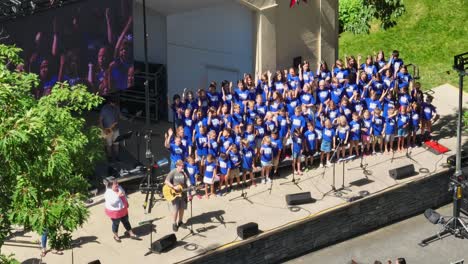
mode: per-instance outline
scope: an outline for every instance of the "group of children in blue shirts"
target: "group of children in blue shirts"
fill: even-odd
[[[357,60],[352,56],[343,61],[338,59],[330,70],[325,62],[320,62],[315,72],[311,70],[310,64],[306,61],[296,69],[265,73],[254,78],[246,73],[234,89],[232,82],[223,81],[219,88],[216,82],[211,83],[207,91],[200,89],[195,96],[191,91],[184,90],[182,96],[176,94],[171,105],[174,114],[175,132],[172,128],[166,133],[165,146],[171,153],[171,169],[179,159],[186,162],[186,171],[193,185],[202,182],[205,186],[206,198],[215,194],[215,183],[219,183],[219,195],[230,191],[235,179],[238,185],[245,184],[249,176],[251,185],[256,185],[254,174],[260,164],[262,183],[268,183],[277,172],[279,163],[286,157],[291,156],[293,173],[302,175],[301,163],[304,157],[305,170],[309,169],[315,156],[320,155],[320,167],[331,165],[334,150],[337,163],[345,158],[394,151],[394,142],[396,137],[396,152],[416,145],[416,133],[420,129],[424,140],[430,137],[433,123],[437,117],[436,109],[432,104],[432,96],[423,94],[419,83],[413,81],[397,51],[393,51],[391,58],[387,61],[382,50],[374,57],[368,56],[362,65],[360,55]]]

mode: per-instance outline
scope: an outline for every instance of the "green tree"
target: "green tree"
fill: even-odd
[[[406,11],[402,0],[339,0],[339,20],[340,32],[346,31],[358,34],[369,33],[370,27],[370,23],[372,19],[376,19],[379,21],[382,28],[386,29],[396,25],[396,18],[402,15]]]
[[[15,47],[0,45],[0,104],[3,108],[0,112],[0,163],[2,167],[0,172],[0,248],[9,232],[10,224],[17,224],[41,234],[44,230],[48,231],[51,246],[57,248],[68,248],[71,241],[71,233],[84,223],[89,215],[84,201],[88,186],[85,176],[89,175],[96,161],[103,157],[101,140],[99,138],[99,129],[95,127],[85,128],[84,113],[101,104],[102,98],[87,91],[85,86],[78,85],[71,87],[66,83],[56,84],[50,95],[37,100],[31,94],[32,88],[38,85],[38,77],[34,74],[8,70],[13,66],[22,63],[18,54],[22,51]]]

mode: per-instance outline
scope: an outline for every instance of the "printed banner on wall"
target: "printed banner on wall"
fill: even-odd
[[[52,87],[58,82],[66,81],[72,85],[83,84],[87,86],[90,92],[97,93],[104,95],[117,91],[125,90],[133,86],[134,79],[133,54],[133,7],[132,0],[88,0],[66,5],[43,12],[24,17],[19,17],[0,26],[10,36],[3,43],[15,45],[23,49],[24,65],[20,65],[17,69],[37,73],[40,79],[40,85],[32,91],[37,98],[50,94]]]

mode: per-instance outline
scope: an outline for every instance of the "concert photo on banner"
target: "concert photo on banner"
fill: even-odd
[[[33,93],[36,98],[40,98],[49,94],[56,83],[67,81],[70,85],[82,84],[86,85],[89,91],[104,96],[114,92],[125,90],[133,86],[133,74],[134,70],[133,61],[133,5],[131,0],[89,0],[67,5],[58,9],[52,9],[29,16],[18,18],[2,25],[3,30],[10,36],[2,41],[6,44],[13,44],[23,49],[22,56],[24,60],[24,65],[17,66],[17,70],[35,73],[39,75],[40,82],[38,86],[33,88]]]

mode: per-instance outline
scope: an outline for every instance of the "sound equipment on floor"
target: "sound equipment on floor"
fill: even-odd
[[[246,239],[253,236],[257,235],[259,233],[258,224],[253,222],[252,222],[246,224],[238,226],[237,229],[237,235],[242,239]]]
[[[290,194],[286,195],[286,201],[287,205],[299,205],[304,204],[311,203],[315,201],[311,196],[311,193],[309,192],[301,192],[303,193]]]
[[[452,165],[450,166],[455,166],[456,164],[456,156],[455,154],[450,156],[447,159],[447,164]],[[468,153],[464,151],[462,151],[461,154],[461,163],[463,164],[467,162],[468,162]]]
[[[415,174],[415,169],[413,164],[409,164],[401,167],[389,170],[389,176],[396,180],[399,179],[403,179],[403,178],[411,176]]]
[[[167,235],[154,242],[154,244],[153,248],[155,252],[160,253],[167,251],[173,247],[174,247],[177,242],[177,238],[176,238],[175,234],[171,234]]]
[[[100,260],[95,260],[88,263],[89,264],[101,264]]]

